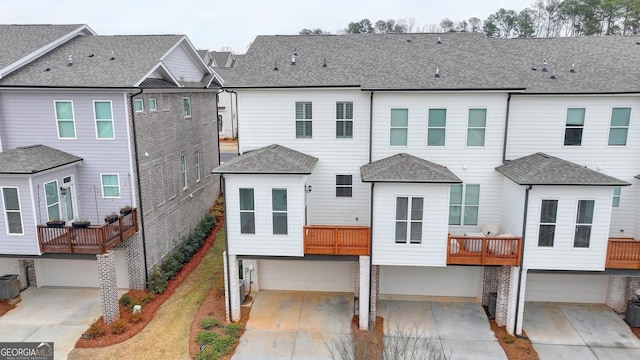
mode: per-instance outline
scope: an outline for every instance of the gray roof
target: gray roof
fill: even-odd
[[[591,36],[587,37],[501,39],[489,39],[495,50],[496,54],[500,54],[505,61],[510,64],[522,81],[522,85],[531,93],[595,93],[618,92],[640,92],[640,36]],[[547,72],[543,72],[543,59],[548,61]],[[556,79],[550,79],[555,69]],[[573,63],[575,73],[570,72]],[[478,71],[483,70],[479,66]],[[531,70],[534,66],[537,70]]]
[[[173,88],[178,87],[177,85],[171,82],[167,81],[163,79],[153,78],[147,78],[141,82],[139,86],[142,88]]]
[[[422,183],[462,183],[461,179],[456,176],[453,172],[446,167],[405,153],[400,153],[362,166],[360,167],[361,177],[363,182],[399,182]]]
[[[496,53],[483,33],[441,33],[436,34],[411,33],[403,34],[295,35],[257,36],[243,59],[226,80],[225,87],[258,87],[359,86],[366,89],[423,89],[427,90],[450,89],[516,89],[524,87],[512,69],[502,61],[496,61]],[[290,65],[293,50],[297,52],[296,65]],[[273,70],[277,61],[278,71]],[[440,77],[435,77],[437,69]],[[327,66],[323,67],[325,58]]]
[[[43,145],[31,145],[33,146],[19,147],[11,150],[0,152],[0,174],[32,174],[52,169],[84,160],[77,156]]]
[[[216,67],[229,67],[233,66],[233,55],[231,52],[227,51],[211,51],[210,54],[211,57],[215,62]],[[231,64],[228,63],[231,62]]]
[[[601,186],[627,186],[632,184],[627,182],[571,162],[539,152],[534,154],[506,162],[506,163],[496,168],[496,170],[511,180],[520,185],[578,185]]]
[[[212,173],[223,174],[229,173],[244,174],[311,174],[318,159],[312,156],[275,144],[249,152],[243,154],[227,162],[212,170]]]

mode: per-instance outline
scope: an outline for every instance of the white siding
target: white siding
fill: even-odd
[[[504,232],[518,236],[522,236],[522,231],[524,211],[525,191],[526,187],[517,184],[506,178],[503,178],[502,207],[502,217],[501,226]]]
[[[400,266],[382,266],[380,269],[380,295],[407,295],[430,296],[470,297],[475,298],[479,297],[481,293],[483,273],[483,267],[479,266],[472,267],[456,266],[449,266],[445,268],[414,267]]]
[[[73,165],[60,170],[50,171],[45,174],[41,174],[38,176],[34,176],[32,183],[34,196],[35,197],[34,201],[36,205],[36,224],[45,224],[48,220],[46,197],[44,188],[44,184],[53,181],[57,181],[58,193],[60,205],[60,219],[68,221],[74,220],[66,218],[66,205],[64,197],[58,189],[63,186],[63,178],[70,176],[72,176],[74,181],[73,188],[75,189],[72,195],[74,200],[73,205],[74,207],[75,219],[80,219],[81,217],[78,211],[77,200],[78,192],[77,187],[78,187],[76,171],[78,169]],[[93,225],[102,224],[98,219],[90,219],[94,221]],[[88,214],[85,214],[87,219],[89,220]],[[95,215],[91,218],[95,218]]]
[[[36,218],[34,212],[34,208],[31,191],[28,178],[23,178],[4,176],[0,176],[0,187],[17,187],[19,195],[21,213],[23,230],[23,235],[8,234],[4,203],[1,191],[0,194],[0,253],[4,254],[23,255],[41,255],[36,232]]]
[[[608,290],[609,276],[599,275],[571,274],[553,274],[529,273],[527,277],[525,300],[530,301],[557,302],[588,303],[605,303]]]
[[[377,183],[374,188],[373,232],[372,259],[374,265],[400,265],[423,266],[446,266],[446,260],[449,189],[449,184],[401,184]],[[424,197],[422,244],[395,244],[395,238],[396,196]]]
[[[318,261],[296,260],[258,260],[258,278],[261,290],[323,291],[344,292],[354,292],[355,280],[356,263],[352,262],[338,261]]]
[[[604,270],[608,242],[609,222],[611,211],[611,187],[580,187],[558,186],[534,186],[530,193],[527,220],[527,225],[523,266],[528,269],[571,270],[600,271]],[[578,200],[595,200],[595,208],[589,248],[573,248]],[[538,247],[538,240],[541,199],[558,199],[558,205],[554,247]]]
[[[229,244],[229,253],[237,255],[303,256],[304,196],[305,196],[304,187],[306,176],[298,175],[225,175],[226,185],[225,195],[227,219],[227,233]],[[274,235],[272,225],[272,188],[287,188],[288,235]],[[239,188],[254,188],[255,223],[256,234],[240,234],[239,197]]]
[[[238,90],[240,153],[274,144],[278,144],[319,158],[313,173],[308,179],[313,191],[308,194],[308,223],[314,225],[369,225],[369,185],[360,182],[360,166],[368,163],[369,129],[369,95],[358,90],[331,89],[317,90]],[[295,101],[310,101],[313,105],[313,137],[309,139],[296,139],[295,134]],[[336,138],[336,105],[337,101],[352,101],[354,114],[353,139]],[[335,175],[353,175],[353,198],[335,197]]]
[[[176,47],[173,51],[164,58],[163,61],[171,73],[180,81],[197,82],[202,80],[204,73],[194,62],[182,45]]]

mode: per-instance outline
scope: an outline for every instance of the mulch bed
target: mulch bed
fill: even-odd
[[[6,313],[16,307],[16,306],[11,304],[7,301],[0,301],[0,316],[4,315]]]
[[[376,317],[376,323],[373,331],[361,330],[359,328],[359,317],[355,314],[352,319],[352,333],[356,342],[363,341],[363,343],[372,344],[369,348],[371,352],[366,358],[370,360],[383,360],[383,351],[384,321],[382,317]]]
[[[632,327],[630,326],[631,331],[640,339],[640,327]]]
[[[530,341],[526,338],[522,338],[510,335],[506,331],[505,327],[498,326],[495,320],[491,320],[490,323],[491,328],[509,360],[539,360],[538,355]],[[523,330],[523,336],[527,335]]]

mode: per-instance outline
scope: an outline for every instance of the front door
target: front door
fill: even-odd
[[[64,195],[64,199],[66,211],[66,220],[69,221],[75,219],[74,202],[74,188],[72,175],[63,179],[63,187],[65,188]]]

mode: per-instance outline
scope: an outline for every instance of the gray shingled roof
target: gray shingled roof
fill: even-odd
[[[360,167],[361,177],[363,182],[399,182],[422,183],[462,183],[461,179],[456,176],[453,172],[446,167],[405,153],[400,153],[362,166]]]
[[[522,80],[521,84],[531,93],[592,93],[615,92],[640,92],[640,44],[640,36],[591,36],[589,37],[540,38],[499,39],[489,39],[497,55],[501,55],[505,61],[499,60],[500,63],[508,62]],[[544,58],[548,61],[547,72],[542,71]],[[557,79],[550,79],[555,69]],[[575,73],[570,73],[573,63]],[[483,71],[480,66],[477,71]],[[532,71],[532,66],[538,69]]]
[[[480,33],[441,33],[435,34],[412,33],[408,34],[374,34],[257,36],[245,56],[225,82],[225,87],[277,87],[300,86],[360,86],[366,89],[515,89],[524,87],[513,72],[503,61],[497,61],[495,52],[486,36]],[[296,65],[291,65],[291,58],[294,48],[297,52]],[[273,71],[276,60],[279,71]],[[434,77],[438,67],[440,78]],[[327,67],[322,67],[325,58]]]
[[[627,182],[571,162],[539,152],[534,154],[506,162],[506,163],[496,168],[496,170],[511,180],[520,185],[579,185],[602,186],[627,186],[632,184]]]
[[[0,174],[31,174],[53,169],[58,167],[76,162],[84,160],[77,156],[43,145],[34,145],[25,147],[19,147],[8,151],[0,152]]]
[[[6,25],[4,24],[0,26],[0,44],[2,44],[2,49],[0,52],[0,69],[2,69],[18,60],[66,35],[83,26],[82,24],[57,25]]]
[[[318,159],[312,156],[275,144],[273,144],[241,155],[223,164],[211,171],[211,173],[224,174],[228,173],[237,174],[311,174]]]
[[[228,61],[229,63],[229,58],[233,57],[232,53],[228,51],[212,51],[211,50],[210,55],[215,62],[217,68],[218,67],[229,67],[234,64],[230,64],[230,66],[227,66]]]
[[[147,78],[141,82],[139,86],[142,88],[173,88],[178,87],[177,85],[163,79],[153,78]]]

